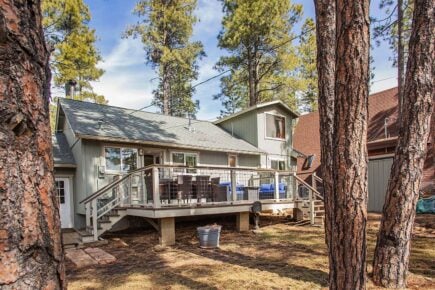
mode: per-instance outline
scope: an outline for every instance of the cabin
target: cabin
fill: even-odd
[[[68,99],[60,98],[57,105],[56,128],[53,138],[53,151],[56,183],[62,227],[78,229],[84,242],[97,240],[104,232],[131,226],[133,218],[145,220],[159,231],[162,245],[175,243],[175,219],[181,217],[223,214],[237,215],[237,227],[240,231],[249,229],[249,214],[255,204],[257,209],[277,211],[293,209],[310,215],[310,222],[315,223],[316,215],[321,218],[323,208],[313,206],[321,201],[321,197],[314,184],[308,184],[295,174],[299,154],[293,148],[293,133],[299,115],[279,100],[254,106],[240,112],[212,122],[170,116]],[[305,191],[298,190],[303,186]]]

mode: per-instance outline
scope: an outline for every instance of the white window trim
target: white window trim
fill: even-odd
[[[120,149],[120,154],[123,148],[124,149],[131,149],[136,150],[136,164],[138,168],[139,166],[139,152],[138,148],[131,146],[118,146],[107,145],[103,146],[102,154],[104,162],[105,170],[106,173],[113,174],[126,173],[129,171],[123,171],[122,168],[122,158],[120,158],[120,166],[121,170],[109,170],[106,165],[106,161],[105,150],[107,148],[116,148]]]
[[[197,166],[200,165],[199,160],[199,156],[200,156],[198,152],[180,151],[170,151],[170,164],[173,165],[179,165],[186,166],[186,155],[192,155],[196,156],[196,164]],[[173,155],[174,153],[177,154],[183,154],[184,156],[184,164],[178,163],[174,163],[173,159]]]
[[[285,167],[284,170],[274,169],[280,171],[285,171],[287,170],[289,166],[288,166],[286,158],[272,157],[270,159],[269,157],[268,164],[269,165],[268,168],[271,169],[272,169],[272,161],[283,162],[284,162]],[[278,166],[279,168],[279,163]]]
[[[239,167],[239,159],[237,154],[228,154],[228,159],[227,157],[228,161],[228,167],[232,167],[230,165],[230,157],[233,156],[234,156],[236,161],[235,168]]]
[[[287,121],[287,117],[283,115],[269,112],[264,112],[265,116],[264,124],[265,124],[264,128],[264,133],[265,139],[279,141],[286,141],[287,139]],[[268,137],[267,134],[267,117],[266,115],[269,115],[276,116],[284,118],[284,123],[285,137],[283,138]]]

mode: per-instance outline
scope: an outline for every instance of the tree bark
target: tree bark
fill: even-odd
[[[320,128],[321,158],[321,169],[323,182],[325,209],[325,239],[328,246],[331,244],[330,240],[333,229],[333,216],[335,213],[333,198],[332,156],[333,149],[334,117],[335,89],[335,47],[336,39],[335,20],[336,22],[335,0],[315,0],[316,22],[316,29],[317,47],[323,49],[317,49],[318,88],[319,92],[318,96]],[[330,255],[329,266],[336,264]],[[330,272],[334,271],[330,266]]]
[[[169,78],[169,73],[167,67],[166,69],[166,65],[163,65],[162,80],[162,111],[164,115],[170,115],[170,101]]]
[[[325,227],[329,256],[329,289],[364,289],[366,282],[366,245],[367,195],[367,158],[366,143],[369,69],[369,1],[316,0],[316,20],[318,55],[317,63],[319,78],[319,104],[322,164],[322,175],[325,191]]]
[[[401,118],[401,127],[384,206],[382,219],[377,241],[373,266],[373,279],[375,284],[393,288],[405,288],[409,261],[411,237],[422,176],[422,172],[427,148],[427,143],[430,132],[431,118],[433,111],[433,100],[435,96],[433,84],[434,60],[434,43],[433,36],[435,32],[434,2],[430,0],[415,0],[414,7],[412,30],[409,46],[409,53],[405,83],[403,108]]]
[[[61,241],[58,205],[54,187],[52,151],[49,118],[49,91],[50,71],[48,66],[49,54],[46,48],[41,23],[40,0],[0,0],[0,289],[57,289],[65,287],[62,245]]]
[[[255,59],[252,52],[248,51],[248,71],[249,91],[249,106],[253,106],[257,104],[258,100],[257,99],[256,84],[255,86],[256,78],[256,70]]]
[[[398,106],[399,110],[398,109],[400,115],[402,111],[403,101],[403,91],[405,70],[404,59],[404,54],[403,31],[403,0],[398,0],[397,8],[398,10],[398,56],[397,54],[398,60],[398,98],[399,102]]]
[[[333,226],[330,239],[331,243],[329,249],[334,262],[330,279],[330,289],[365,289],[366,281],[366,232],[367,210],[367,149],[366,145],[367,133],[368,92],[369,72],[369,0],[354,1],[350,0],[337,0],[336,5],[336,47],[335,100],[334,139],[332,175],[334,179],[334,190],[333,195],[334,213],[331,217]]]

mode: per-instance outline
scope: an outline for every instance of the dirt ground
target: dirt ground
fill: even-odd
[[[206,220],[177,223],[176,233],[177,243],[174,247],[162,248],[158,246],[158,235],[150,229],[107,236],[109,243],[101,248],[117,258],[115,263],[108,265],[101,265],[78,269],[74,268],[73,264],[67,261],[68,289],[75,289],[288,289],[319,289],[327,287],[328,266],[323,229],[309,226],[301,227],[288,224],[284,218],[276,217],[264,217],[261,222],[262,228],[260,233],[239,233],[234,230],[235,219],[229,217],[216,220]],[[417,218],[413,239],[408,286],[412,289],[435,289],[435,215],[422,215]],[[221,236],[221,244],[219,249],[207,250],[199,248],[195,232],[196,226],[208,224],[215,221],[223,225]],[[368,229],[368,271],[370,272],[379,219],[379,215],[370,215]],[[375,289],[369,280],[368,289]]]

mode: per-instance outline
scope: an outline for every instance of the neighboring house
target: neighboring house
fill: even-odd
[[[369,193],[368,210],[376,212],[382,211],[388,181],[398,135],[398,109],[397,88],[392,88],[369,96],[369,114],[367,138],[367,144],[369,161],[368,176]],[[311,173],[315,172],[320,177],[320,155],[319,116],[318,112],[313,112],[299,117],[294,136],[294,148],[301,153],[298,159],[298,174],[305,175],[306,182],[311,183]],[[433,144],[428,144],[428,151],[424,167],[424,175],[421,190],[428,194],[435,194],[434,184],[435,176],[434,155]]]
[[[241,112],[213,122],[194,120],[104,105],[61,98],[58,102],[56,124],[56,132],[53,138],[55,174],[59,197],[62,227],[84,228],[86,224],[86,209],[82,201],[105,186],[114,182],[120,176],[139,168],[154,164],[195,167],[206,167],[239,168],[291,170],[296,168],[296,156],[292,148],[294,126],[298,115],[280,101],[275,101],[253,107]]]

